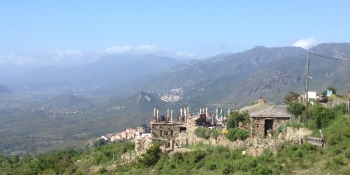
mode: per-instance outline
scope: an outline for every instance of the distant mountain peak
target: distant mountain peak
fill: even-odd
[[[0,84],[0,94],[8,93],[12,93],[12,92],[6,85],[2,84]]]
[[[148,93],[141,91],[140,90],[139,96],[137,102],[138,103],[141,101],[145,101],[150,102],[152,100],[150,96],[149,97]]]

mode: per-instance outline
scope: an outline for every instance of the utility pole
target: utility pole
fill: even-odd
[[[306,68],[306,83],[305,96],[306,100],[305,98],[306,104],[306,109],[308,109],[308,86],[309,72],[310,57],[310,51],[308,51],[307,63]]]

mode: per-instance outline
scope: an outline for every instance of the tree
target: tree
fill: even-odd
[[[227,120],[226,129],[234,128],[238,127],[238,123],[240,122],[245,123],[250,123],[250,118],[248,113],[246,112],[242,113],[236,112],[231,112],[231,113]]]
[[[297,102],[293,102],[289,103],[289,104],[287,108],[287,112],[293,115],[294,117],[295,118],[299,116],[304,112],[306,108],[304,104]],[[300,122],[300,119],[298,119],[298,122]]]
[[[336,89],[334,87],[330,86],[328,86],[327,89],[328,90],[332,91],[332,94],[336,94]],[[327,91],[325,91],[321,94],[327,95]]]
[[[142,154],[140,158],[139,156],[137,159],[138,161],[139,162],[144,165],[148,167],[156,164],[160,158],[162,152],[158,144],[154,144],[145,152],[147,153]]]
[[[292,91],[290,91],[290,93],[284,97],[283,103],[285,104],[289,104],[289,103],[297,101],[299,96],[301,95]]]
[[[335,117],[336,110],[322,107],[321,105],[317,105],[310,108],[303,113],[304,116],[310,118],[310,121],[308,121],[308,126],[312,129],[319,129],[327,127]]]
[[[105,145],[109,144],[108,143],[108,141],[103,139],[99,139],[93,142],[93,144],[94,147],[99,147]]]

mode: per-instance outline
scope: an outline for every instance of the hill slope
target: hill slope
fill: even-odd
[[[181,68],[173,69],[171,73],[166,73],[149,83],[144,84],[144,90],[159,91],[166,91],[173,88],[182,87],[185,91],[184,95],[202,103],[218,103],[222,105],[229,104],[238,107],[246,105],[262,96],[266,97],[270,101],[278,103],[282,102],[283,96],[292,91],[300,93],[304,93],[305,85],[305,78],[307,51],[301,48],[291,47],[269,48],[258,46],[246,51],[238,53],[218,56],[181,65]],[[344,62],[322,58],[312,55],[310,66],[310,75],[311,77],[309,90],[314,91],[323,92],[329,86],[334,86],[341,93],[345,93],[350,87],[349,81],[350,69],[348,69],[350,62]],[[346,43],[332,43],[328,44],[321,44],[310,49],[311,52],[337,58],[350,58],[350,44]]]

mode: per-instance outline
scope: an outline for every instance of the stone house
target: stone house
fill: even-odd
[[[146,132],[144,127],[136,127],[136,129],[140,134],[141,132],[141,134]]]
[[[151,134],[153,139],[166,140],[172,140],[176,138],[177,138],[178,134],[182,132],[186,132],[186,125],[181,123],[151,123]]]
[[[286,105],[263,105],[263,109],[259,107],[259,110],[249,112],[249,114],[251,118],[251,136],[260,138],[269,137],[269,132],[272,131],[276,131],[279,125],[286,123],[291,120],[291,118],[294,116],[286,112]]]

